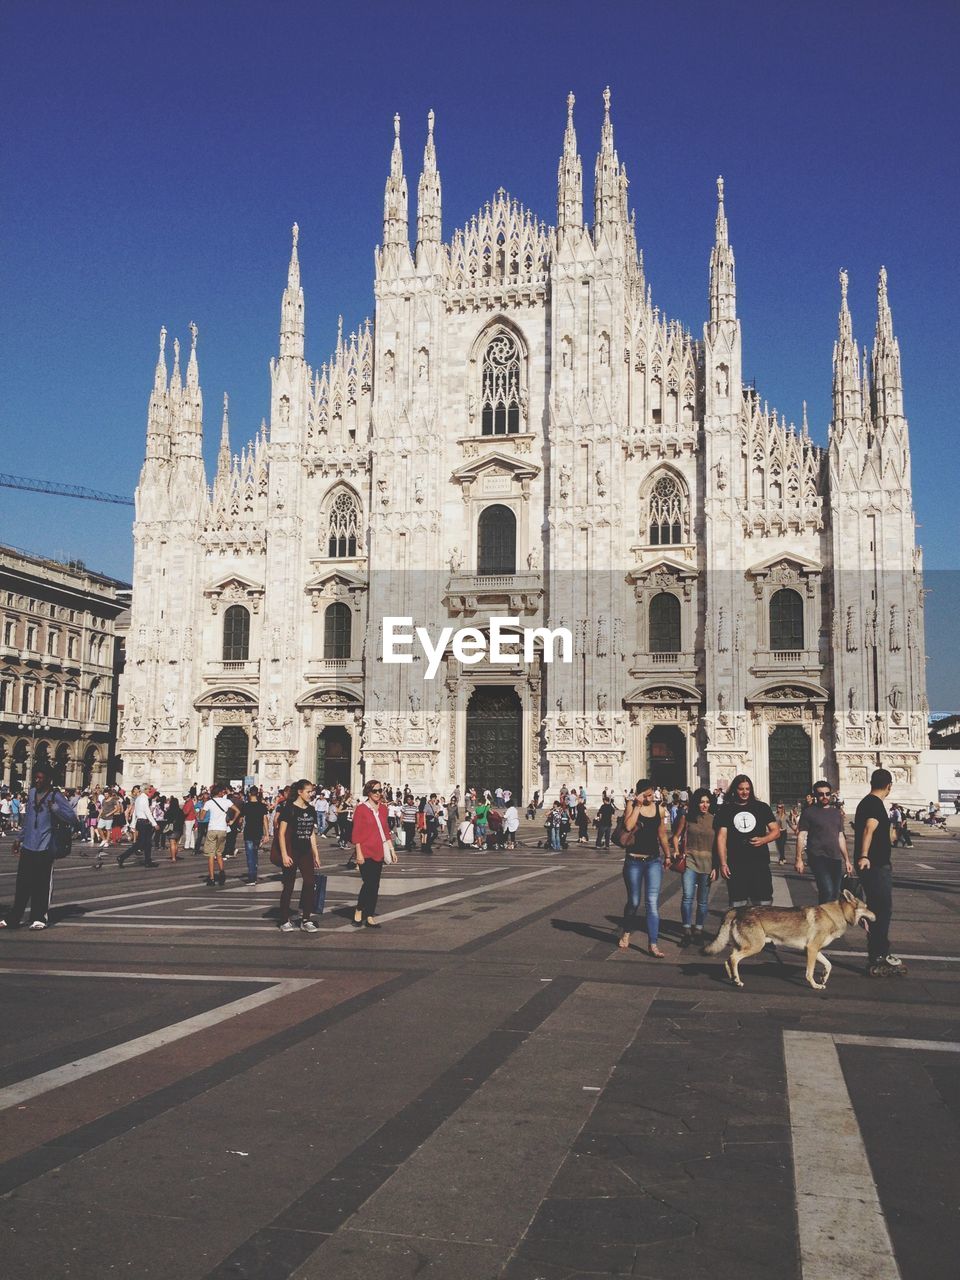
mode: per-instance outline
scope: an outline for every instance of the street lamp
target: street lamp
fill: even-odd
[[[36,741],[39,734],[48,732],[50,728],[49,720],[37,712],[29,712],[21,715],[18,721],[18,728],[21,734],[26,733],[30,734],[30,748],[26,766],[26,782],[29,787],[35,761]]]

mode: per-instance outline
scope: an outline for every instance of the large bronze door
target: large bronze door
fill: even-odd
[[[331,787],[339,784],[349,789],[351,785],[352,745],[350,734],[344,726],[328,726],[318,735],[317,742],[316,780],[319,785]]]
[[[812,783],[812,752],[810,736],[798,725],[781,725],[776,727],[770,735],[768,745],[769,771],[769,795],[763,798],[773,805],[781,801],[789,806],[797,802],[810,790]]]
[[[238,726],[229,726],[220,730],[215,740],[214,759],[214,781],[228,783],[232,781],[241,781],[246,777],[249,754],[249,740],[246,731]]]
[[[478,688],[471,697],[467,711],[466,756],[465,784],[481,793],[485,790],[494,792],[497,787],[509,788],[516,801],[521,799],[523,707],[514,688],[494,686]]]
[[[647,739],[647,777],[655,784],[667,790],[678,790],[686,787],[686,738],[679,726],[665,725],[656,727],[649,732]]]

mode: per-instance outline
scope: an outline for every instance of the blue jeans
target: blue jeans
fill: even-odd
[[[554,851],[561,851],[561,836],[559,826],[551,826],[548,831],[549,841],[549,848]]]
[[[811,869],[816,881],[818,892],[818,904],[823,904],[837,901],[840,896],[842,880],[844,872],[843,860],[819,855],[812,855],[809,860]]]
[[[711,884],[709,872],[703,873],[688,865],[683,873],[682,884],[681,922],[685,929],[690,929],[693,922],[693,907],[695,896],[697,901],[696,922],[697,929],[702,929],[707,916]]]
[[[247,864],[248,879],[256,880],[258,875],[258,841],[254,839],[244,838],[244,842]]]
[[[645,904],[648,941],[652,947],[657,941],[659,933],[659,899],[663,870],[659,857],[647,858],[636,858],[628,856],[623,864],[623,878],[628,893],[623,918],[623,932],[630,933],[636,928],[636,920],[639,910],[642,889],[645,883]]]

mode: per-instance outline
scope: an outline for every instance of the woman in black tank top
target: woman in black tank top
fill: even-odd
[[[663,808],[654,802],[654,785],[648,779],[638,781],[634,798],[628,802],[624,820],[624,831],[634,834],[625,851],[623,877],[627,892],[622,929],[618,945],[623,951],[629,948],[631,931],[635,928],[642,892],[645,897],[645,908],[649,950],[651,956],[662,959],[663,953],[658,946],[659,924],[659,897],[664,863],[670,855]]]

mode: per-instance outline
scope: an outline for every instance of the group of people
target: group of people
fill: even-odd
[[[320,837],[335,835],[339,847],[353,846],[349,866],[360,871],[361,887],[352,922],[359,927],[380,927],[375,917],[383,862],[399,862],[397,849],[430,851],[444,829],[450,842],[471,849],[515,847],[520,815],[509,791],[454,790],[449,799],[434,793],[416,798],[412,790],[369,781],[356,803],[344,787],[317,787],[305,778],[271,796],[252,786],[245,794],[220,782],[209,789],[194,787],[182,798],[160,796],[152,787],[112,788],[80,796],[56,790],[47,771],[39,768],[27,796],[4,796],[0,814],[17,824],[19,861],[14,906],[0,927],[17,926],[30,904],[32,929],[46,927],[53,876],[55,827],[64,823],[97,848],[101,866],[104,847],[120,844],[129,832],[134,841],[115,856],[119,867],[138,853],[147,869],[158,865],[153,852],[165,844],[174,863],[185,850],[207,857],[207,886],[226,884],[225,862],[243,839],[249,887],[258,883],[261,850],[268,846],[281,875],[280,929],[293,930],[291,902],[297,873],[301,875],[300,928],[315,933],[313,918]],[[878,768],[853,820],[853,854],[848,850],[843,807],[825,779],[817,781],[797,809],[772,808],[756,796],[751,778],[739,774],[726,790],[666,793],[644,778],[626,798],[619,824],[614,797],[605,791],[595,816],[596,848],[609,848],[612,837],[624,851],[623,877],[627,894],[618,946],[629,949],[643,900],[649,954],[661,959],[659,899],[665,867],[682,873],[681,948],[702,940],[713,883],[726,881],[731,908],[772,903],[771,848],[784,864],[788,836],[796,836],[795,871],[814,874],[820,904],[839,898],[845,876],[857,876],[876,920],[868,936],[868,973],[877,977],[906,972],[901,960],[890,952],[889,929],[892,908],[891,847],[910,842],[903,806],[888,806],[893,776]],[[566,848],[568,832],[576,825],[579,844],[590,841],[585,789],[564,788],[545,816],[550,850]]]
[[[626,951],[636,927],[643,898],[649,955],[661,959],[659,902],[664,868],[673,868],[682,874],[680,947],[702,941],[712,885],[719,879],[725,880],[732,909],[772,904],[771,846],[776,846],[782,864],[787,840],[780,815],[756,796],[751,778],[738,774],[725,792],[695,791],[689,801],[675,807],[672,820],[658,788],[648,779],[641,779],[627,802],[619,834],[624,853],[623,877],[627,894],[618,946]],[[838,900],[845,876],[858,876],[868,907],[877,917],[869,932],[867,973],[873,978],[905,974],[904,962],[890,950],[889,930],[892,912],[891,815],[888,805],[893,779],[889,771],[881,768],[873,771],[870,793],[859,802],[854,820],[852,856],[847,848],[843,809],[825,779],[815,783],[790,829],[796,834],[795,871],[803,875],[809,867],[815,878],[819,904]]]

